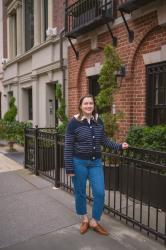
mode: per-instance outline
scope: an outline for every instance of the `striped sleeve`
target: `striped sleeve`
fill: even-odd
[[[72,120],[68,123],[67,130],[65,136],[65,142],[64,155],[65,165],[66,173],[68,174],[72,174],[74,173],[73,158],[73,152],[74,148],[73,150],[74,144],[74,130],[72,126]]]
[[[114,150],[121,150],[122,148],[122,144],[117,143],[109,139],[105,134],[104,125],[101,119],[100,120],[100,121],[103,126],[103,130],[102,143],[103,146]]]
[[[105,136],[105,133],[104,135],[103,140],[103,144],[102,142],[103,146],[104,146],[114,150],[121,150],[122,148],[122,144],[117,143],[111,140]]]

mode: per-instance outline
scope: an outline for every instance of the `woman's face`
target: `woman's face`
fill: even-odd
[[[92,115],[92,113],[94,110],[94,103],[92,98],[90,97],[85,97],[83,100],[83,101],[80,107],[82,111],[83,115],[88,116]]]

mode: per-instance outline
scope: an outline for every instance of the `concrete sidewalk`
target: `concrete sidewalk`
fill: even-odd
[[[166,248],[158,242],[152,240],[140,233],[128,227],[117,220],[107,215],[103,215],[102,220],[102,224],[109,230],[110,234],[108,237],[99,235],[91,230],[86,235],[80,235],[79,230],[79,219],[74,212],[74,200],[73,196],[59,189],[55,189],[51,183],[39,177],[35,176],[29,171],[25,169],[19,164],[0,153],[0,249],[23,250],[57,250],[112,250],[144,250],[156,250],[160,249],[163,250]],[[87,209],[91,212],[91,206]]]

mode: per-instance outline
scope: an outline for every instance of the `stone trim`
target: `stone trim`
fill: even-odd
[[[166,45],[162,45],[164,46],[161,46],[161,50],[156,51],[145,54],[143,54],[143,56],[144,64],[147,65],[155,63],[160,63],[158,62],[166,61]]]
[[[28,58],[33,55],[34,52],[41,50],[45,47],[46,47],[51,44],[55,44],[59,42],[59,37],[55,38],[52,38],[46,41],[45,41],[39,45],[35,47],[31,48],[32,49],[19,56],[14,58],[5,64],[7,65],[4,66],[4,70],[5,69],[9,66],[15,63],[17,63],[27,59]]]
[[[99,63],[95,63],[95,66],[94,67],[90,67],[85,69],[86,75],[88,77],[100,74],[101,69],[102,65],[100,63],[99,61]]]
[[[36,69],[31,72],[27,74],[11,78],[7,80],[3,80],[3,84],[5,85],[12,84],[16,82],[22,83],[31,81],[35,81],[33,80],[39,77],[39,75],[45,74],[51,72],[60,70],[60,61],[56,61],[58,62],[51,63],[50,65],[44,66],[40,68]]]

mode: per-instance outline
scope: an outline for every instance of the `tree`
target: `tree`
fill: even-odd
[[[105,127],[106,134],[111,137],[114,137],[115,133],[116,132],[118,127],[118,122],[117,124],[118,119],[122,117],[122,112],[117,113],[116,115],[112,113],[112,110],[114,102],[114,96],[118,88],[116,76],[116,73],[119,69],[121,65],[121,61],[115,49],[112,45],[107,45],[104,50],[104,61],[100,74],[98,81],[99,85],[100,85],[100,89],[99,93],[96,98],[96,102],[100,109],[102,119],[104,123]]]

